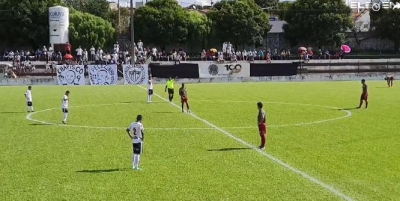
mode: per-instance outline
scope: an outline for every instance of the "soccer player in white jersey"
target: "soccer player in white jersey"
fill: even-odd
[[[148,83],[148,103],[152,102],[153,88],[152,78],[150,75]]]
[[[69,104],[69,97],[70,91],[66,91],[65,94],[62,99],[62,111],[64,115],[64,117],[62,123],[65,124],[67,123],[68,112]]]
[[[32,90],[31,92],[32,87],[30,86],[28,86],[28,90],[24,93],[26,94],[24,94],[27,102],[27,111],[30,112],[34,112],[32,98]]]
[[[131,123],[131,124],[126,130],[129,136],[132,140],[133,146],[133,156],[132,161],[134,170],[142,170],[139,168],[140,158],[140,157],[143,151],[144,131],[144,127],[142,123],[142,115],[138,115],[136,121],[136,122]]]

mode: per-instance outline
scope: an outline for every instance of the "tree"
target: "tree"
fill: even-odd
[[[262,8],[264,12],[266,12],[270,14],[272,16],[278,15],[279,13],[279,0],[254,0],[256,4]]]
[[[364,27],[364,22],[360,20],[363,15],[366,14],[369,9],[363,9],[361,12],[355,13],[352,14],[353,22],[353,26],[351,29],[354,38],[357,45],[358,46],[360,46],[362,42],[363,41],[367,40],[370,38],[371,34],[367,33],[367,29],[366,31]],[[364,31],[364,35],[363,33]]]
[[[110,15],[108,18],[112,25],[117,31],[120,34],[128,34],[130,30],[129,31],[130,21],[130,11],[128,8],[124,7],[120,7],[120,26],[118,26],[118,10],[111,10],[109,14]]]
[[[14,0],[10,1],[1,1],[0,4],[0,24],[0,37],[3,44],[10,47],[25,46],[30,46],[35,49],[44,45],[48,45],[49,41],[49,19],[48,8],[56,5],[60,5],[60,0]]]
[[[285,38],[290,42],[291,46],[296,46],[299,42],[318,45],[319,47],[324,46],[331,46],[336,47],[344,42],[346,36],[345,32],[353,26],[350,17],[351,9],[341,0],[298,0],[289,6],[288,12],[286,12],[284,20],[288,23],[283,26]]]
[[[394,51],[398,53],[400,46],[400,11],[397,9],[381,9],[378,11],[370,11],[371,27],[375,36],[376,36],[383,39],[387,39],[394,42]],[[394,2],[393,0],[391,1]]]
[[[264,9],[278,9],[279,0],[254,0],[257,5]]]
[[[182,44],[187,41],[188,29],[188,23],[187,14],[185,10],[174,0],[154,0],[149,2],[145,5],[136,10],[134,16],[134,22],[135,40],[141,40],[146,43],[154,44],[161,47],[163,51],[167,45],[178,44]]]
[[[84,1],[80,0],[62,0],[62,1],[64,5],[65,6],[71,8],[78,9],[76,10],[81,10],[81,7],[83,7],[83,3],[80,3]]]
[[[229,41],[235,45],[233,46],[244,45],[258,46],[262,45],[264,39],[270,29],[269,20],[269,16],[252,0],[242,0],[232,1],[224,0],[215,4],[215,5],[207,15],[212,22],[212,31],[216,37],[221,41],[219,42]]]
[[[278,9],[278,11],[276,12],[280,19],[285,19],[285,16],[288,11],[288,10],[290,6],[290,4],[294,3],[291,1],[282,1],[284,2],[279,2]]]
[[[188,13],[188,40],[190,47],[193,47],[195,43],[196,44],[201,43],[203,49],[206,45],[206,40],[210,33],[210,22],[206,15],[199,13],[201,12],[195,11],[187,11]]]
[[[109,3],[107,0],[63,0],[64,4],[68,7],[73,8],[77,10],[82,12],[86,12],[102,18],[108,21],[110,14],[109,15],[110,10]]]
[[[80,46],[84,47],[89,48],[93,45],[97,47],[105,47],[113,44],[116,40],[115,36],[116,30],[112,27],[111,23],[101,18],[88,13],[84,13],[76,10],[71,10],[70,17],[70,24],[69,31],[71,44],[76,46]]]

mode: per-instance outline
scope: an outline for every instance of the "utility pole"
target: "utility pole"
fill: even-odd
[[[120,0],[118,0],[118,4],[117,2],[118,6],[117,4],[118,8],[117,6],[118,10],[118,35],[119,35],[121,27],[121,20],[120,5]]]
[[[135,50],[134,46],[135,48],[134,33],[134,4],[133,0],[130,0],[130,5],[131,13],[130,11],[131,18],[130,22],[131,26],[131,64],[134,65],[135,63]]]

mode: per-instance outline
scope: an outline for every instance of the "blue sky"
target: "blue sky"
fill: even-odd
[[[211,0],[177,0],[180,4],[180,5],[185,7],[189,6],[193,4],[205,5],[209,5],[211,4]],[[129,6],[130,4],[130,0],[120,0],[121,7],[122,6]],[[107,0],[110,2],[116,2],[119,0]],[[140,0],[133,0],[136,2],[143,2]],[[216,2],[220,0],[218,0],[213,0],[213,2]],[[285,0],[288,1],[295,1],[293,0]],[[282,0],[281,0],[279,1],[284,1]]]

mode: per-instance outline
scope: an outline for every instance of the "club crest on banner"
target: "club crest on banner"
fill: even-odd
[[[148,70],[147,66],[141,65],[131,66],[133,65],[124,65],[123,67],[123,71],[125,84],[146,84],[148,81]]]
[[[250,64],[248,63],[227,63],[223,64],[215,63],[200,63],[199,66],[199,74],[200,78],[223,78],[244,77],[250,77]]]
[[[90,85],[114,85],[118,84],[118,82],[117,65],[88,65]]]
[[[61,85],[85,85],[84,72],[84,66],[82,65],[57,65],[57,74],[58,84]]]

